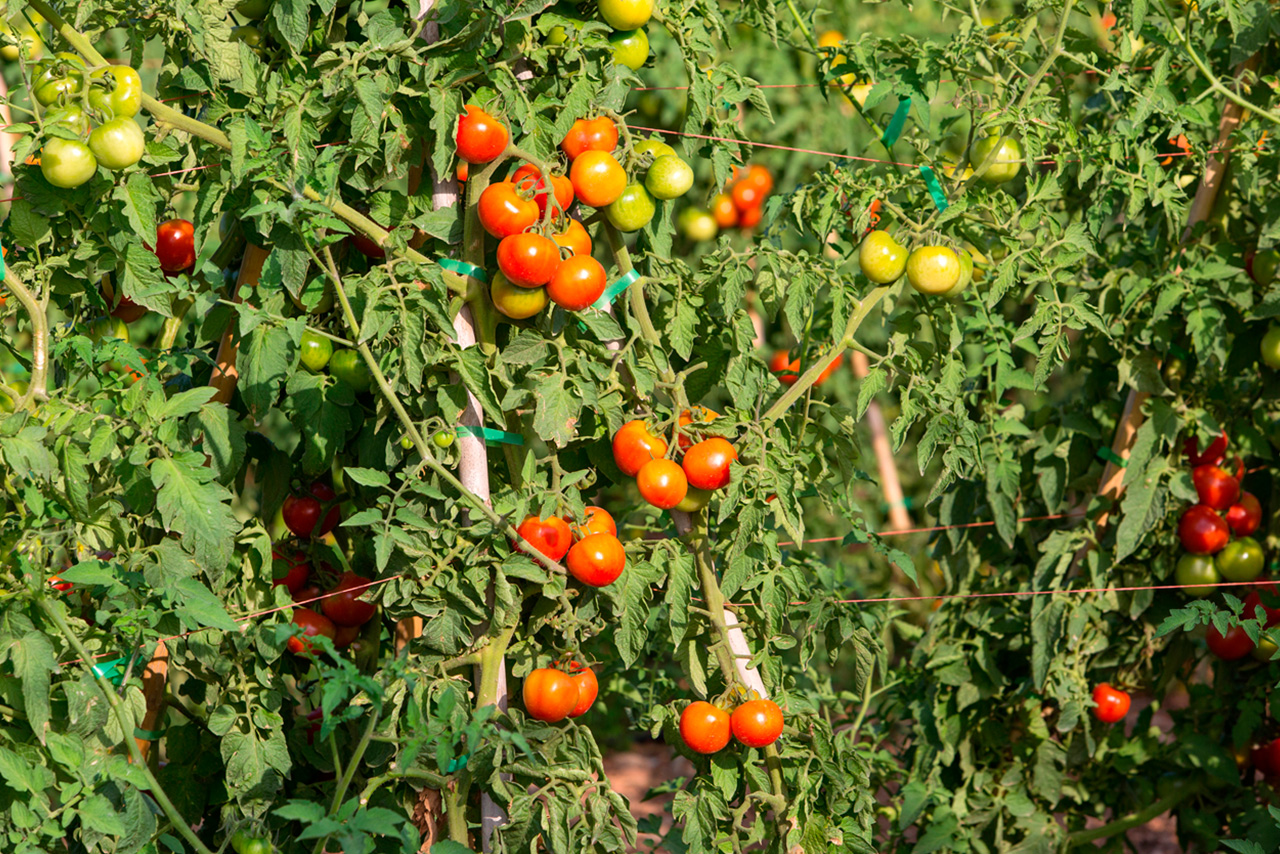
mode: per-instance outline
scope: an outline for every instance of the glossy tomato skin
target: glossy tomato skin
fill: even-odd
[[[577,685],[578,702],[569,713],[569,718],[576,718],[586,713],[591,707],[598,696],[599,686],[597,677],[593,670],[575,662],[570,667],[570,677]]]
[[[1211,652],[1220,659],[1227,661],[1237,660],[1250,654],[1254,648],[1254,644],[1241,626],[1236,626],[1229,629],[1225,635],[1218,632],[1216,628],[1211,625],[1206,634],[1206,642]]]
[[[1183,448],[1189,464],[1193,467],[1204,465],[1218,465],[1224,460],[1228,446],[1228,437],[1224,430],[1220,436],[1211,441],[1203,452],[1198,449],[1198,443],[1195,436],[1190,436],[1185,440]]]
[[[1238,480],[1219,466],[1205,464],[1194,468],[1191,476],[1201,503],[1219,511],[1227,510],[1239,498],[1240,490]]]
[[[617,533],[616,522],[608,511],[598,506],[590,505],[585,507],[586,521],[580,525],[573,524],[571,520],[565,519],[570,523],[573,536],[575,542],[584,537],[598,533],[604,533],[616,537]]]
[[[539,213],[538,206],[533,200],[523,197],[515,184],[506,182],[491,184],[481,193],[477,208],[480,223],[489,234],[500,239],[523,232],[537,222]]]
[[[595,587],[607,586],[618,579],[625,567],[625,550],[616,536],[602,533],[585,536],[571,547],[567,556],[567,567],[571,575],[582,583]]]
[[[305,537],[321,537],[333,530],[341,520],[341,511],[337,505],[330,508],[321,523],[322,503],[332,502],[337,496],[327,484],[317,482],[310,485],[309,494],[287,496],[283,505],[282,512],[286,525],[296,536]],[[318,531],[315,525],[320,522]]]
[[[590,255],[574,255],[560,263],[547,288],[548,297],[559,306],[570,311],[581,311],[594,305],[605,291],[607,284],[607,275],[603,266]]]
[[[656,198],[666,200],[674,199],[683,195],[691,188],[694,182],[694,173],[692,168],[676,155],[664,155],[655,160],[646,173],[645,188]]]
[[[681,715],[679,729],[682,740],[693,751],[703,754],[712,754],[718,752],[728,744],[731,733],[730,714],[706,701],[696,701],[685,708]]]
[[[331,340],[310,330],[305,330],[300,341],[300,362],[310,373],[317,373],[323,370],[329,363],[333,354],[333,345]]]
[[[719,417],[719,413],[704,406],[696,406],[689,410],[685,410],[679,415],[677,423],[680,429],[693,425],[705,425]],[[678,445],[683,450],[688,449],[695,441],[682,429],[679,435]]]
[[[574,201],[573,185],[567,176],[553,173],[551,177],[551,190],[544,190],[546,184],[539,169],[532,164],[526,163],[518,168],[510,177],[510,182],[518,190],[532,194],[535,205],[539,213],[545,213],[546,207],[554,197],[558,211],[567,211]]]
[[[600,0],[598,7],[601,18],[615,30],[630,30],[644,27],[648,22],[654,10],[655,0]]]
[[[370,390],[372,383],[372,375],[360,354],[357,350],[346,348],[335,350],[330,359],[329,370],[330,375],[349,386],[357,393],[363,393]]]
[[[139,125],[132,118],[117,118],[104,123],[93,130],[89,137],[88,144],[99,165],[113,171],[127,168],[137,163],[145,151],[145,137]]]
[[[288,638],[287,645],[288,651],[298,654],[311,654],[313,648],[311,643],[303,638],[323,635],[331,640],[335,638],[336,628],[333,622],[327,617],[308,608],[295,608],[293,614],[293,622],[301,628],[303,637],[295,636]]]
[[[459,157],[471,164],[482,164],[490,162],[501,154],[506,148],[509,141],[509,134],[504,124],[485,111],[474,105],[467,104],[464,109],[464,113],[459,119],[456,135],[456,144]]]
[[[976,171],[990,155],[991,159],[986,170],[981,175],[981,181],[990,184],[998,184],[1006,182],[1015,178],[1022,166],[1022,151],[1017,141],[1007,137],[996,135],[989,136],[975,142],[972,147],[970,165]]]
[[[525,679],[522,688],[522,697],[527,713],[536,720],[551,723],[562,721],[576,708],[579,698],[578,684],[567,674],[561,671],[549,668],[534,669]]]
[[[583,255],[590,256],[592,252],[592,241],[590,235],[580,221],[570,218],[563,231],[552,233],[552,239],[558,246],[568,249],[575,255]]]
[[[1114,688],[1107,683],[1101,683],[1093,690],[1093,700],[1095,704],[1093,711],[1096,718],[1104,723],[1115,723],[1124,719],[1130,709],[1131,699],[1128,693]]]
[[[946,246],[922,246],[912,251],[907,259],[906,272],[909,283],[918,292],[925,295],[944,295],[957,285],[961,278],[962,268],[959,257],[955,251]]]
[[[738,225],[740,216],[731,196],[721,192],[713,198],[711,205],[711,212],[719,228],[728,228]]]
[[[1176,583],[1183,587],[1183,593],[1191,597],[1200,598],[1210,595],[1217,589],[1216,585],[1222,580],[1213,558],[1206,555],[1183,554],[1176,565],[1175,576]]]
[[[498,244],[497,259],[500,270],[510,283],[518,287],[533,288],[544,286],[551,280],[560,264],[559,248],[552,240],[540,234],[520,233],[505,238]]]
[[[542,287],[532,288],[519,287],[511,283],[506,276],[499,272],[493,278],[490,288],[490,296],[497,310],[505,316],[515,320],[526,319],[538,314],[547,306],[549,299],[546,288]]]
[[[733,712],[731,718],[731,727],[734,737],[745,746],[758,748],[765,747],[775,742],[781,734],[784,723],[783,713],[778,705],[771,700],[761,699],[746,702],[738,706]]]
[[[650,504],[660,509],[672,509],[684,501],[688,488],[687,478],[681,466],[673,461],[664,458],[651,460],[643,465],[637,475],[637,483],[641,496]]]
[[[560,561],[569,550],[573,542],[573,536],[569,524],[559,516],[542,519],[535,515],[530,515],[523,520],[517,528],[517,533],[534,548],[553,561]]]
[[[1239,582],[1252,581],[1260,575],[1265,565],[1265,557],[1260,543],[1250,537],[1241,537],[1230,542],[1216,554],[1214,561],[1220,575],[1227,581]]]
[[[1237,502],[1228,508],[1226,518],[1229,526],[1234,534],[1238,536],[1247,536],[1256,532],[1260,525],[1262,517],[1262,509],[1258,500],[1255,496],[1247,492],[1242,492]]]
[[[321,611],[338,626],[356,627],[364,625],[376,614],[377,606],[360,598],[369,588],[370,580],[348,571],[343,573],[329,593],[321,602]]]
[[[587,151],[611,152],[615,149],[618,141],[618,132],[616,124],[607,117],[602,116],[596,118],[576,120],[561,144],[561,148],[570,161],[576,160],[580,155]]]
[[[191,222],[181,219],[174,219],[161,224],[157,229],[156,253],[163,271],[167,273],[180,273],[193,267],[196,259],[194,244],[194,228]]]
[[[729,484],[731,463],[738,459],[736,449],[725,438],[713,437],[694,444],[685,454],[682,464],[690,486],[705,490],[713,491]]]
[[[634,183],[626,186],[620,195],[610,203],[606,209],[606,215],[610,223],[620,231],[627,233],[638,231],[650,222],[656,213],[656,203],[643,184]]]
[[[590,150],[581,154],[573,161],[569,175],[576,196],[582,203],[595,208],[605,208],[619,198],[627,187],[627,177],[625,171],[612,154],[604,151]]]
[[[612,442],[612,449],[615,462],[624,475],[635,477],[644,463],[665,456],[668,448],[666,441],[660,437],[650,432],[644,421],[634,420],[627,423],[615,433]]]
[[[1229,529],[1225,520],[1212,508],[1197,504],[1185,511],[1180,519],[1178,527],[1178,534],[1184,550],[1196,555],[1208,555],[1217,553],[1227,545],[1229,537]]]
[[[311,574],[311,568],[304,553],[300,551],[295,551],[292,558],[287,558],[278,551],[273,549],[273,558],[276,565],[276,572],[280,567],[284,567],[284,575],[273,579],[273,586],[284,585],[291,595],[299,592],[306,584]]]
[[[1260,345],[1260,355],[1264,363],[1270,368],[1275,369],[1280,368],[1280,326],[1272,325],[1263,336]]]
[[[859,263],[862,273],[875,284],[890,284],[898,280],[905,272],[908,254],[906,248],[899,244],[893,236],[886,231],[873,229],[863,240],[859,249]]]
[[[80,186],[88,181],[96,174],[97,162],[89,147],[84,143],[55,137],[48,140],[41,151],[40,160],[41,171],[47,181],[56,188],[72,189]]]

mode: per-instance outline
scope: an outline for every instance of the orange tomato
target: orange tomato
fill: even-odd
[[[637,475],[642,465],[650,460],[665,457],[668,447],[666,441],[650,432],[643,420],[633,420],[624,425],[613,437],[612,448],[614,459],[620,470],[628,476],[633,477]]]

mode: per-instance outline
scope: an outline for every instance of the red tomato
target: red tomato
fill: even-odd
[[[663,458],[648,461],[640,469],[637,475],[637,483],[641,496],[650,504],[660,509],[671,509],[683,501],[688,489],[687,478],[681,466],[671,460]]]
[[[650,432],[643,420],[634,420],[625,424],[614,436],[612,442],[613,457],[618,467],[625,475],[633,477],[637,475],[642,465],[650,460],[664,457],[668,448],[666,441]]]
[[[157,228],[157,239],[155,251],[163,271],[171,274],[180,273],[193,267],[196,259],[194,244],[194,228],[191,222],[180,219],[174,219],[160,224]]]
[[[689,748],[699,753],[708,754],[716,753],[728,744],[731,732],[730,714],[706,701],[696,701],[685,708],[681,715],[679,727],[681,738]]]
[[[540,234],[522,233],[506,237],[498,244],[497,257],[499,268],[510,283],[519,287],[530,288],[540,287],[550,282],[560,264],[559,247],[550,239]]]
[[[552,233],[552,238],[558,246],[569,249],[575,255],[583,255],[590,256],[592,252],[592,239],[581,222],[575,219],[569,218],[568,223],[562,232]]]
[[[550,196],[554,194],[558,210],[562,212],[567,211],[574,200],[574,191],[571,181],[565,175],[551,174],[551,192],[544,191],[545,184],[540,171],[535,165],[526,163],[517,169],[510,178],[511,183],[518,189],[533,193],[538,212],[544,213]]]
[[[525,678],[522,688],[523,703],[529,716],[540,721],[553,723],[561,721],[577,707],[579,696],[578,683],[567,674],[555,669],[540,668],[534,670]]]
[[[1199,451],[1197,439],[1193,436],[1186,439],[1184,443],[1184,452],[1191,466],[1208,465],[1218,465],[1224,460],[1228,444],[1228,439],[1225,429],[1220,436],[1212,441],[1203,453]]]
[[[293,622],[302,629],[302,636],[293,636],[288,639],[287,644],[288,650],[296,654],[311,654],[313,650],[312,644],[304,638],[322,635],[332,640],[335,638],[336,630],[334,623],[327,617],[307,608],[294,608]]]
[[[780,382],[788,386],[795,383],[799,376],[800,364],[800,359],[789,360],[789,352],[782,350],[777,350],[770,361],[769,366],[770,371],[776,374]]]
[[[1219,511],[1226,510],[1238,500],[1240,493],[1239,483],[1237,479],[1218,466],[1205,464],[1195,468],[1191,475],[1201,503]]]
[[[730,195],[734,205],[740,213],[759,207],[763,204],[765,195],[758,186],[741,181],[737,181],[730,190]]]
[[[771,700],[750,700],[738,706],[733,712],[731,718],[731,727],[734,737],[745,746],[758,748],[770,745],[780,736],[784,723],[783,715],[779,706]]]
[[[1179,538],[1184,548],[1193,554],[1208,555],[1220,551],[1226,546],[1229,539],[1229,530],[1226,522],[1218,513],[1208,506],[1197,504],[1186,510],[1179,521],[1178,530]]]
[[[1249,536],[1258,530],[1262,517],[1262,510],[1258,499],[1250,493],[1242,492],[1238,501],[1227,509],[1226,520],[1233,533],[1238,536]]]
[[[520,195],[515,185],[505,182],[491,184],[481,193],[477,208],[480,223],[489,234],[500,239],[522,232],[536,223],[538,218],[538,206],[531,200]]]
[[[62,579],[61,576],[55,575],[50,578],[48,582],[49,586],[58,591],[64,593],[73,589],[74,585],[73,584]]]
[[[739,226],[744,229],[749,229],[754,227],[761,221],[763,214],[762,208],[758,207],[753,207],[741,212],[738,222]]]
[[[684,455],[683,466],[689,485],[699,489],[710,490],[718,489],[728,484],[730,480],[730,466],[733,461],[738,459],[737,453],[731,443],[721,437],[713,437],[694,444]]]
[[[456,172],[457,180],[461,183],[465,183],[469,177],[469,164],[465,161],[463,161],[458,164]]]
[[[369,590],[370,580],[349,571],[342,574],[330,592],[321,602],[321,609],[337,626],[361,626],[373,618],[377,610],[377,606],[360,598]]]
[[[361,626],[353,626],[335,625],[335,631],[334,644],[337,649],[344,649],[348,647],[360,636],[361,630]]]
[[[570,676],[577,685],[578,701],[576,706],[569,713],[569,717],[576,718],[586,713],[591,707],[598,696],[599,686],[597,677],[593,670],[574,661],[570,666]]]
[[[292,558],[287,558],[279,552],[273,549],[273,559],[285,567],[284,575],[273,579],[273,586],[284,585],[291,595],[295,594],[305,586],[311,574],[311,568],[303,552],[295,550]]]
[[[571,162],[587,151],[612,152],[618,143],[618,132],[616,124],[610,119],[602,116],[597,118],[576,120],[560,145]]]
[[[1256,619],[1258,607],[1263,611],[1266,627],[1270,628],[1280,624],[1280,607],[1272,607],[1280,604],[1280,585],[1274,582],[1260,582],[1245,598],[1242,614],[1243,619]]]
[[[461,158],[471,164],[483,164],[493,160],[505,150],[509,141],[509,135],[506,127],[489,113],[473,105],[465,105],[464,115],[459,118],[456,136],[456,144],[458,153]]]
[[[1220,659],[1230,661],[1242,658],[1250,654],[1254,650],[1254,645],[1243,628],[1239,626],[1231,627],[1225,636],[1219,632],[1211,624],[1206,635],[1206,641],[1211,652]]]
[[[583,153],[573,161],[569,175],[576,197],[587,205],[597,208],[603,208],[619,198],[627,185],[627,176],[625,171],[612,154],[605,151],[592,150]]]
[[[561,517],[550,517],[545,520],[531,514],[521,522],[517,529],[518,534],[534,548],[553,561],[560,561],[568,551],[573,541],[570,525]]]
[[[286,525],[297,537],[321,537],[330,532],[341,520],[341,512],[339,506],[335,505],[324,516],[323,522],[320,521],[323,510],[322,502],[326,503],[331,502],[336,498],[334,491],[327,484],[316,482],[311,485],[308,495],[288,495],[283,503],[282,514]]]
[[[1130,709],[1131,699],[1128,693],[1114,688],[1107,683],[1103,683],[1094,688],[1093,699],[1095,706],[1093,712],[1096,718],[1105,723],[1114,723],[1123,719]]]
[[[603,533],[616,537],[617,531],[616,524],[610,513],[598,506],[587,506],[585,509],[587,520],[583,525],[572,525],[572,530],[575,541],[592,534]]]
[[[602,587],[613,583],[621,574],[625,566],[625,550],[616,536],[603,533],[587,535],[571,547],[567,557],[567,567],[571,575],[582,583],[595,587]]]
[[[561,262],[547,287],[547,294],[552,301],[569,311],[579,311],[591,307],[605,291],[607,284],[607,277],[604,267],[590,255],[575,255]]]
[[[693,424],[705,425],[719,417],[719,413],[702,406],[696,406],[689,410],[683,411],[678,418],[678,428],[684,428]],[[693,440],[685,429],[680,429],[678,441],[679,446],[682,450],[687,449],[693,444]]]
[[[308,604],[319,600],[321,593],[320,589],[315,583],[308,583],[292,594],[293,601],[298,604]]]
[[[711,211],[717,223],[720,228],[728,228],[738,224],[740,216],[739,212],[730,195],[725,193],[719,193],[713,199],[711,205]]]
[[[738,183],[754,186],[763,196],[769,194],[775,185],[770,171],[761,164],[753,164],[748,167],[745,174]]]

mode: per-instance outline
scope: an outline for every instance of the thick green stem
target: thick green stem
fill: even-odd
[[[5,272],[4,283],[17,298],[28,314],[31,322],[32,350],[31,376],[27,393],[19,400],[15,397],[15,408],[25,408],[31,400],[48,400],[47,383],[49,332],[48,320],[44,308],[12,268],[8,267]]]
[[[441,792],[450,840],[469,847],[469,828],[464,807],[456,786],[452,783],[445,786]]]
[[[515,630],[514,623],[503,628],[498,635],[494,636],[490,644],[480,651],[480,667],[482,671],[482,679],[476,695],[476,709],[498,704],[499,677],[503,669],[500,664],[505,654]]]
[[[107,680],[95,674],[95,683],[106,699],[125,735],[124,741],[134,765],[146,779],[150,794],[176,829],[199,854],[213,854],[178,811],[155,777],[131,734],[136,724]],[[85,663],[92,661],[93,657],[74,634],[61,613],[42,595],[37,601],[38,605]]]
[[[182,300],[178,305],[173,317],[167,318],[164,323],[158,349],[163,352],[172,350],[186,315],[192,305],[192,300]]]
[[[1200,783],[1193,783],[1157,801],[1144,809],[1096,828],[1076,832],[1069,835],[1067,841],[1069,847],[1078,847],[1100,839],[1110,838],[1136,827],[1142,826],[1200,790]]]

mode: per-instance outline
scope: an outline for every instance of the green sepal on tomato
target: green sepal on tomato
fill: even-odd
[[[70,101],[83,90],[85,82],[85,65],[78,55],[67,52],[59,52],[53,57],[37,62],[33,70],[31,86],[34,97],[43,106],[50,106],[61,100]]]

